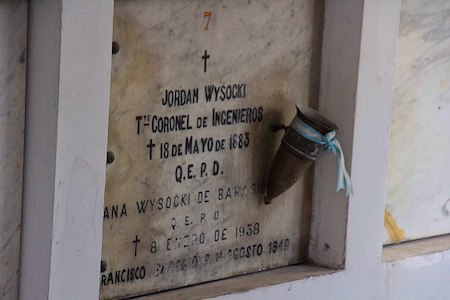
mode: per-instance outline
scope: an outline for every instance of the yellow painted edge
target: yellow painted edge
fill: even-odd
[[[404,231],[400,228],[393,217],[390,212],[385,209],[384,225],[392,242],[399,242],[405,240],[405,235]]]

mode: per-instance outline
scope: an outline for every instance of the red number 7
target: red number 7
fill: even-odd
[[[212,15],[212,12],[210,11],[205,11],[204,14],[204,18],[208,17],[208,19],[206,25],[204,29],[206,31],[208,30],[208,26]]]

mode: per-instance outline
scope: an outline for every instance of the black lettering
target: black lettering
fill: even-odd
[[[213,94],[214,90],[214,86],[213,85],[209,85],[204,87],[205,91],[205,98],[207,103],[209,103],[211,101]]]
[[[228,252],[229,257],[230,257],[236,260],[241,259],[247,259],[253,257],[262,255],[263,249],[263,248],[262,244],[255,244],[251,245],[234,248],[235,249],[229,249]]]
[[[261,255],[263,251],[263,247],[262,244],[258,244],[257,249],[257,255],[260,256]]]
[[[107,207],[107,205],[104,209],[104,220],[106,220],[116,218],[126,217],[127,215],[127,210],[126,205],[124,202],[121,206],[121,208],[119,208],[119,204],[115,205],[110,206],[112,207]],[[119,212],[120,210],[120,214]]]
[[[147,208],[147,206],[149,202],[149,200],[143,200],[145,201],[136,202],[137,207],[139,215],[140,214],[145,213]],[[153,207],[153,204],[152,205]]]
[[[189,226],[193,223],[190,221],[190,217],[189,216],[185,216],[185,226]]]
[[[113,205],[111,211],[111,218],[117,218],[118,216],[118,205]]]
[[[140,132],[140,123],[142,119],[142,116],[136,116],[137,126],[137,133],[139,136]]]
[[[101,279],[101,286],[106,286],[107,285],[106,280],[106,275],[102,274]]]
[[[215,101],[219,100],[218,99],[218,95],[220,90],[220,87],[215,87],[214,85],[215,97]]]
[[[164,96],[161,101],[161,104],[165,106],[172,107],[182,106],[190,104],[198,103],[198,88],[192,88],[194,89],[190,89],[184,90],[185,89],[177,90],[166,90]]]
[[[159,198],[158,200],[158,204],[157,209],[160,210],[163,208],[163,198]]]
[[[227,100],[232,99],[232,85],[231,87],[230,85],[226,87],[226,98]]]
[[[152,208],[151,209],[153,212],[154,210],[154,205],[156,201],[156,199],[151,199],[150,202]]]
[[[208,85],[204,87],[205,91],[205,99],[207,103],[211,102],[213,99],[217,102],[219,100],[223,101],[227,100],[238,99],[244,99],[246,96],[246,83],[239,83],[241,84],[224,85],[218,86],[212,85]]]
[[[122,207],[122,208],[121,212],[120,217],[127,216],[126,204],[124,203]]]
[[[211,120],[212,122],[212,126],[219,126],[232,125],[244,123],[250,123],[261,122],[263,119],[263,112],[264,110],[262,106],[258,107],[250,107],[233,109],[223,110],[219,111],[214,108],[212,110]]]
[[[139,279],[144,279],[146,274],[146,271],[144,266],[143,266],[140,268],[139,277],[140,275]]]
[[[227,228],[223,228],[222,230],[218,229],[214,231],[214,240],[215,242],[220,241],[227,240],[226,234]]]
[[[107,275],[103,274],[101,278],[101,286],[104,286],[118,284],[136,280],[140,279],[144,279],[146,275],[146,271],[144,266],[128,268],[125,269],[117,270],[111,272]]]
[[[105,206],[104,211],[104,220],[107,219],[109,219],[109,211],[107,206]]]
[[[212,175],[214,176],[218,175],[220,171],[220,167],[219,162],[214,160],[213,162],[213,166]]]
[[[131,269],[130,272],[130,280],[128,281],[132,281],[136,278],[134,278],[135,273],[135,269]]]
[[[193,129],[190,120],[190,115],[185,115],[163,116],[155,116],[157,115],[151,117],[151,127],[152,133],[167,133],[177,131],[181,131]],[[149,118],[150,120],[150,115]]]
[[[184,194],[182,195],[182,199],[181,201],[182,205],[180,206],[189,206],[190,204],[190,194]]]

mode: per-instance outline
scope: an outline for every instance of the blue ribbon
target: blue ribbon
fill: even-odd
[[[297,117],[295,117],[290,126],[300,135],[313,142],[317,144],[323,145],[327,146],[324,151],[331,150],[337,160],[337,181],[336,190],[337,192],[344,188],[346,194],[346,198],[353,194],[351,179],[345,167],[344,157],[342,148],[339,142],[336,138],[336,131],[331,131],[324,135],[319,132]]]

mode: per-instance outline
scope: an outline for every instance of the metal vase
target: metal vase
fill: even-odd
[[[290,126],[287,127],[280,146],[272,163],[269,173],[267,185],[267,195],[265,199],[265,204],[270,204],[272,200],[283,193],[296,183],[299,178],[303,176],[308,169],[317,158],[324,149],[325,151],[325,146],[315,143],[300,135]],[[322,134],[325,134],[331,131],[336,131],[340,129],[325,117],[318,112],[306,106],[297,107],[297,114],[295,118],[299,118],[313,128]]]

